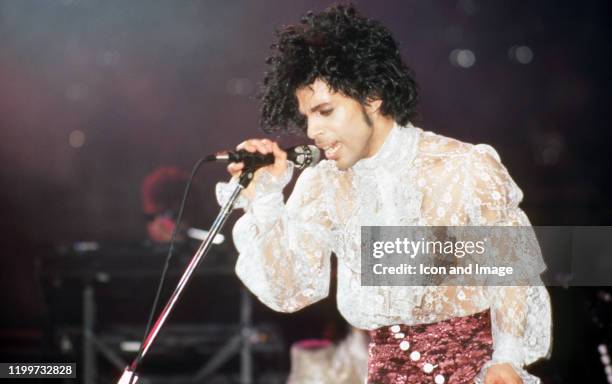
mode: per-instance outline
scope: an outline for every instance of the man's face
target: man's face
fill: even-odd
[[[324,151],[327,159],[336,161],[336,167],[343,170],[349,168],[361,159],[372,156],[374,151],[373,144],[376,140],[376,130],[368,114],[369,105],[367,109],[355,100],[340,93],[332,91],[323,80],[316,80],[311,84],[295,91],[299,104],[299,110],[307,119],[307,136],[314,140],[316,145]]]

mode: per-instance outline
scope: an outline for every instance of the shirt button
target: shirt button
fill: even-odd
[[[400,332],[397,333],[393,336],[398,339],[404,338],[405,336],[405,334]]]
[[[399,344],[400,349],[404,351],[408,350],[410,346],[409,342],[405,340]]]
[[[400,331],[400,326],[398,325],[394,325],[390,327],[391,332],[396,333]]]
[[[445,380],[444,376],[439,374],[435,376],[434,381],[437,384],[442,384],[446,381]]]
[[[414,361],[418,361],[420,358],[420,352],[416,351],[413,351],[410,355],[410,359]]]
[[[425,363],[423,367],[423,371],[426,373],[431,373],[433,371],[434,367],[433,365],[429,363]]]

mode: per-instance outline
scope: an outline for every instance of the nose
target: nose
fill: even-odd
[[[314,140],[322,131],[322,129],[321,125],[308,119],[307,124],[307,136],[312,140]]]

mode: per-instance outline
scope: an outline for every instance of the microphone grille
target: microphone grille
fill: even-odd
[[[321,154],[320,149],[313,145],[299,145],[301,146],[294,147],[292,151],[290,151],[289,155],[289,159],[293,162],[298,169],[303,169],[307,167],[314,166],[321,160]]]

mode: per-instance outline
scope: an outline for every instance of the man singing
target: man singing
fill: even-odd
[[[418,98],[417,87],[390,32],[378,22],[362,16],[351,6],[334,6],[321,13],[308,13],[300,22],[279,31],[263,84],[261,123],[265,131],[304,131],[324,153],[327,159],[301,173],[286,204],[281,191],[293,175],[293,166],[276,143],[267,139],[246,140],[236,148],[275,156],[274,164],[260,169],[237,203],[245,212],[234,227],[233,236],[239,256],[235,270],[242,281],[266,305],[280,312],[294,312],[327,296],[330,277],[330,254],[335,253],[338,259],[338,309],[351,325],[370,331],[368,383],[473,383],[500,384],[539,383],[539,379],[529,374],[523,367],[550,354],[551,336],[550,299],[538,276],[546,267],[541,260],[534,268],[535,280],[524,286],[362,286],[360,279],[360,227],[364,225],[429,226],[530,226],[529,220],[518,206],[523,194],[503,166],[496,151],[486,144],[472,145],[428,132],[412,125]],[[217,186],[219,201],[224,201],[244,167],[241,162],[228,166],[233,181]],[[523,254],[507,255],[520,263]]]

